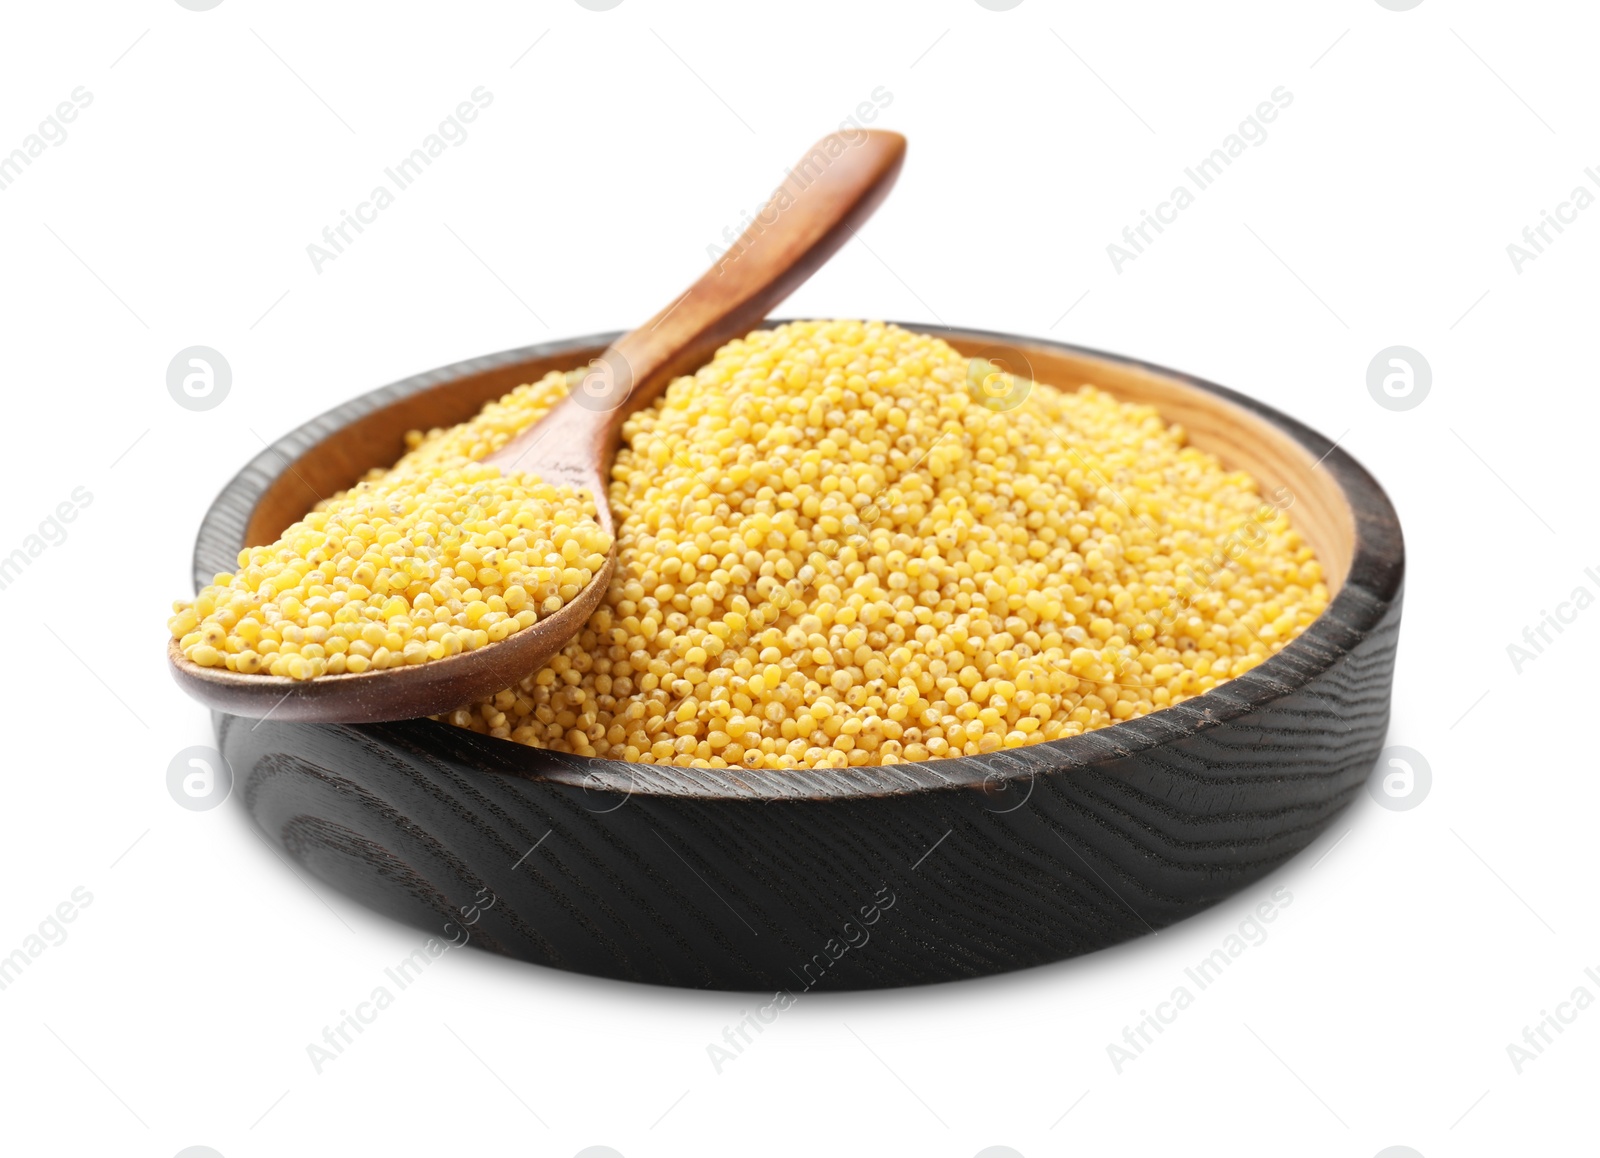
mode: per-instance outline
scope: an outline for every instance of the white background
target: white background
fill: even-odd
[[[1600,610],[1588,610],[1519,675],[1506,648],[1600,566],[1593,513],[1595,268],[1600,210],[1587,211],[1519,274],[1505,248],[1600,165],[1590,5],[1430,1],[1398,13],[1370,1],[1092,6],[1031,0],[1002,13],[962,0],[896,5],[820,0],[792,6],[628,0],[603,13],[563,0],[442,5],[230,1],[198,14],[167,0],[8,6],[0,28],[0,151],[10,151],[80,84],[94,102],[0,197],[0,315],[6,355],[3,555],[79,486],[94,500],[0,600],[8,641],[0,954],[13,950],[80,885],[94,900],[0,997],[0,1150],[167,1156],[201,1143],[226,1155],[479,1152],[562,1156],[602,1143],[625,1155],[1018,1154],[1149,1153],[1369,1155],[1402,1143],[1427,1156],[1577,1152],[1591,1132],[1600,1011],[1590,1008],[1519,1075],[1505,1048],[1600,966],[1593,883],[1595,762],[1588,734]],[[910,137],[909,163],[880,215],[783,312],[936,321],[1068,339],[1169,364],[1247,391],[1337,438],[1384,482],[1405,520],[1409,579],[1390,740],[1426,754],[1434,786],[1419,808],[1390,812],[1363,794],[1312,848],[1252,890],[1152,939],[1015,975],[924,989],[806,998],[719,1076],[705,1051],[752,998],[617,985],[464,951],[443,958],[320,1076],[305,1050],[421,939],[287,867],[230,803],[211,812],[178,808],[164,783],[174,753],[211,740],[208,718],[163,673],[164,607],[188,591],[192,531],[218,488],[268,440],[356,393],[439,364],[520,344],[630,326],[672,299],[705,265],[706,247],[778,184],[784,167],[882,85],[894,98],[879,122]],[[315,272],[305,250],[478,85],[494,95],[465,143],[447,153],[336,261]],[[1294,96],[1269,133],[1120,274],[1105,250],[1278,85]],[[1280,886],[1293,905],[1143,1056],[1116,1073],[1106,1048]],[[1393,343],[1419,349],[1433,368],[1432,394],[1408,413],[1380,408],[1365,387],[1368,361]],[[222,406],[194,414],[167,395],[167,362],[194,343],[223,351],[235,380]]]

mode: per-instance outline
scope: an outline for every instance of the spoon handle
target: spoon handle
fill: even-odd
[[[818,141],[797,163],[742,235],[688,291],[644,324],[620,338],[599,357],[581,384],[543,419],[488,459],[503,468],[535,471],[550,481],[590,487],[605,473],[625,416],[655,399],[674,378],[703,365],[722,344],[753,329],[848,240],[885,197],[899,173],[906,149],[906,139],[893,131],[839,130]]]

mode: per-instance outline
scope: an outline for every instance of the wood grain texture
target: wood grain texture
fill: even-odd
[[[649,983],[750,990],[867,988],[945,981],[1037,965],[1114,944],[1180,920],[1259,879],[1309,844],[1362,787],[1387,729],[1404,568],[1401,528],[1387,497],[1361,466],[1319,434],[1231,391],[1127,359],[1034,339],[916,325],[973,354],[1004,344],[1055,385],[1092,381],[1123,397],[1152,401],[1190,427],[1193,440],[1295,496],[1295,517],[1339,584],[1330,607],[1301,638],[1252,671],[1182,705],[1074,738],[987,756],[872,768],[790,772],[664,768],[542,752],[424,720],[362,726],[256,722],[217,714],[217,733],[245,807],[267,836],[310,872],[375,909],[441,936],[458,937],[480,888],[499,898],[468,930],[477,946],[548,966]],[[404,429],[465,419],[488,399],[546,370],[584,364],[613,334],[481,358],[377,390],[306,424],[257,457],[221,494],[201,528],[194,559],[197,585],[229,565],[242,544],[270,537],[305,509],[306,486],[342,487],[379,461],[349,451],[351,427],[384,431],[396,458]]]

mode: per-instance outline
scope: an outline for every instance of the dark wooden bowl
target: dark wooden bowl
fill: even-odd
[[[1178,706],[1076,737],[986,756],[821,772],[691,769],[638,765],[540,751],[426,720],[352,727],[215,717],[218,739],[250,816],[296,863],[366,905],[437,935],[547,966],[638,982],[745,990],[870,988],[947,981],[1038,965],[1111,945],[1176,922],[1259,879],[1309,844],[1361,787],[1385,738],[1401,606],[1404,546],[1395,510],[1369,473],[1320,434],[1235,392],[1166,369],[1044,340],[922,326],[967,353],[1017,359],[1040,380],[1069,388],[1088,381],[1128,400],[1148,401],[1189,430],[1192,441],[1295,497],[1291,517],[1320,554],[1335,598],[1305,634],[1249,673]],[[366,394],[296,429],[257,457],[220,493],[200,528],[194,562],[196,585],[233,566],[240,547],[267,542],[324,496],[401,455],[405,430],[459,422],[516,385],[596,356],[616,335],[607,334],[513,350],[445,367]]]

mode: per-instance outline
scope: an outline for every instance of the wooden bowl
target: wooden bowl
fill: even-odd
[[[1230,465],[1251,470],[1269,496],[1287,487],[1294,521],[1324,562],[1333,602],[1302,636],[1252,671],[1181,705],[1076,737],[983,756],[844,770],[779,772],[646,766],[542,751],[425,720],[346,727],[215,716],[218,740],[252,820],[301,867],[367,905],[437,936],[560,969],[665,985],[764,991],[885,987],[953,980],[1027,967],[1099,949],[1179,921],[1259,879],[1309,844],[1360,789],[1385,739],[1401,604],[1404,546],[1395,510],[1370,474],[1322,435],[1225,388],[1133,360],[1038,339],[916,325],[968,354],[1017,359],[1040,380],[1068,388],[1089,381],[1126,400],[1149,402]],[[445,367],[366,394],[296,429],[253,460],[220,494],[201,525],[194,560],[196,586],[234,567],[241,546],[268,542],[319,499],[400,456],[406,430],[461,422],[516,385],[587,362],[616,336],[605,334],[513,350]]]

